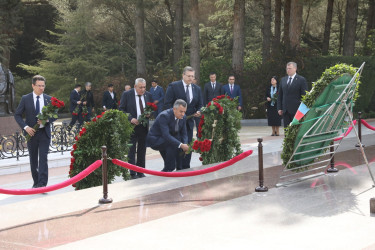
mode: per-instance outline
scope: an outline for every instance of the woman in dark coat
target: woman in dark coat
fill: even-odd
[[[271,77],[271,83],[269,87],[267,88],[266,92],[267,106],[267,110],[268,126],[272,126],[272,136],[279,136],[279,128],[281,125],[281,117],[278,113],[277,108],[277,98],[279,86],[277,80],[276,76]]]

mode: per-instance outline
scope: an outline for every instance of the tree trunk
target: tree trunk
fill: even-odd
[[[328,0],[327,9],[325,26],[323,42],[322,53],[324,55],[328,55],[329,47],[330,36],[332,20],[333,12],[334,0]]]
[[[283,10],[284,18],[284,25],[283,38],[284,46],[287,47],[289,46],[289,30],[290,22],[291,0],[285,0],[284,5],[284,12]]]
[[[142,77],[146,77],[146,64],[145,51],[144,47],[145,41],[144,20],[145,20],[144,7],[143,0],[139,0],[137,1],[136,10],[135,27],[136,37],[136,60],[137,76]]]
[[[183,47],[183,5],[184,1],[182,0],[175,0],[175,21],[173,39],[174,42],[173,47],[173,65],[176,65],[177,63],[180,59],[182,55]]]
[[[190,26],[191,34],[191,39],[190,58],[190,62],[191,66],[195,69],[195,78],[198,85],[199,85],[200,79],[200,54],[199,33],[199,11],[198,0],[190,0],[191,7],[190,8],[190,16],[191,22]]]
[[[241,76],[244,66],[244,60],[245,38],[245,31],[244,27],[245,21],[245,0],[235,0],[234,4],[233,33],[233,39],[232,62],[232,67],[234,72],[237,76]]]
[[[263,38],[262,47],[262,62],[265,63],[270,59],[271,38],[272,37],[271,26],[271,0],[264,0],[263,3],[263,15],[264,15],[262,31]]]
[[[292,51],[296,51],[300,48],[300,44],[302,28],[303,21],[302,17],[303,13],[303,8],[302,1],[300,0],[292,0],[291,2],[290,17],[289,34],[290,44],[290,48]]]
[[[345,25],[344,33],[343,50],[343,55],[346,56],[354,56],[355,49],[356,31],[357,20],[358,10],[358,0],[347,0],[346,10]]]
[[[370,35],[374,35],[375,23],[375,0],[370,0],[368,1],[369,7],[367,17],[367,21],[365,38],[364,43],[364,55],[370,55],[371,52],[368,46],[368,39]]]
[[[280,51],[280,47],[281,29],[281,0],[275,0],[275,18],[274,25],[275,23],[274,32],[274,36],[273,40],[272,53],[274,54],[278,54]]]
[[[338,50],[338,54],[341,54],[342,52],[343,39],[344,29],[344,6],[343,8],[344,3],[341,1],[336,1],[335,3],[337,11],[337,16],[339,27],[339,35]]]

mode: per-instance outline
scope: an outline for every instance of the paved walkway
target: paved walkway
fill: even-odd
[[[254,154],[232,166],[216,172],[196,177],[182,178],[166,178],[153,176],[125,182],[119,181],[109,186],[109,196],[115,201],[110,205],[98,205],[97,200],[102,197],[102,186],[73,192],[71,187],[46,194],[27,196],[16,196],[0,195],[0,249],[6,249],[157,249],[368,249],[375,249],[375,238],[373,234],[375,227],[374,215],[369,212],[369,201],[375,194],[372,181],[358,149],[354,147],[356,143],[353,132],[343,141],[335,157],[340,169],[337,174],[325,175],[281,188],[274,188],[282,170],[280,155],[283,136],[277,137],[269,136],[269,127],[245,127],[240,131],[241,142],[243,150],[254,149]],[[257,137],[263,137],[264,164],[265,168],[265,184],[271,189],[266,193],[254,193],[254,189],[258,184]],[[29,188],[31,184],[29,172],[0,176],[0,187],[5,188]],[[368,161],[375,161],[375,132],[364,128],[362,132]],[[67,178],[67,166],[51,168],[50,184],[57,183]],[[160,170],[162,161],[156,152],[147,151],[147,168]],[[197,159],[199,155],[194,155],[193,160],[194,169],[204,168]],[[371,163],[370,167],[375,175],[375,163]]]

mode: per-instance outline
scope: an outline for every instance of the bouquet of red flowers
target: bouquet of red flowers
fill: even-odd
[[[189,144],[189,150],[185,153],[188,154],[192,152],[202,153],[207,152],[211,150],[211,147],[212,141],[208,139],[204,139],[203,141],[196,140],[191,142],[190,146]]]
[[[42,112],[37,115],[37,117],[42,123],[44,125],[46,124],[48,120],[53,118],[57,120],[58,116],[57,114],[59,109],[64,107],[65,105],[63,101],[61,101],[54,97],[51,98],[51,103],[42,107]],[[39,129],[40,125],[38,123],[34,125],[33,129],[36,131]],[[31,136],[27,134],[26,137],[26,141],[29,141],[31,138]]]
[[[72,115],[78,116],[80,107],[81,107],[82,102],[84,102],[86,98],[86,95],[82,95],[80,99],[81,103],[81,104],[78,105],[78,103],[75,109],[73,110]],[[82,116],[84,117],[88,114],[87,109],[88,108],[84,105],[83,104],[83,109],[86,109],[82,111]],[[85,115],[83,115],[84,113],[85,110]]]
[[[158,108],[156,104],[149,102],[146,103],[146,108],[144,109],[144,113],[138,118],[138,122],[144,126],[146,127],[148,125],[149,121],[149,120],[152,116],[153,112],[157,111]]]

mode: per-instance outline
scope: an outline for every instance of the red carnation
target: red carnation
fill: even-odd
[[[75,157],[71,158],[71,163],[73,164],[75,162],[75,158],[73,158]]]
[[[95,119],[94,117],[92,121],[96,122],[97,121],[96,116]]]
[[[76,150],[77,149],[77,145],[75,144],[73,144],[73,149]]]
[[[75,139],[77,142],[79,140],[78,136],[76,136]]]
[[[198,150],[199,148],[199,144],[198,140],[195,140],[193,146],[191,147],[195,150]]]
[[[75,150],[71,151],[71,156],[74,156],[74,151]]]
[[[198,160],[203,161],[203,158],[201,157],[198,158],[200,159]]]
[[[219,114],[223,114],[223,110],[224,111],[222,107],[220,107],[219,110]]]

